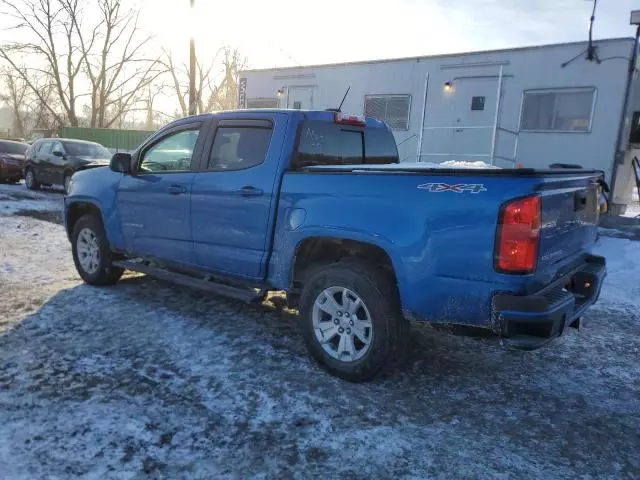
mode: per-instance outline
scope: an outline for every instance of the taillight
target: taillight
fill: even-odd
[[[496,253],[496,269],[505,273],[516,273],[523,274],[530,273],[535,270],[539,244],[541,216],[541,204],[539,196],[532,196],[512,201],[503,206],[499,219]]]
[[[334,117],[335,123],[342,124],[364,126],[366,122],[365,117],[361,116],[344,114],[339,112],[336,112]]]

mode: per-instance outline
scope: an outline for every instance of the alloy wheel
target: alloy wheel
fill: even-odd
[[[373,325],[370,313],[363,300],[354,292],[344,287],[332,286],[322,291],[317,297],[314,303],[312,317],[314,331],[316,338],[326,353],[339,361],[352,362],[361,359],[371,348],[373,337]]]

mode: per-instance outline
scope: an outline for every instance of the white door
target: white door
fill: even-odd
[[[287,108],[292,109],[302,109],[309,110],[313,108],[313,87],[301,86],[290,86],[288,89],[287,104]]]
[[[450,131],[451,139],[450,146],[452,154],[460,160],[480,160],[489,163],[495,114],[498,77],[494,78],[460,78],[454,81],[454,88],[452,94],[449,124],[453,127]]]

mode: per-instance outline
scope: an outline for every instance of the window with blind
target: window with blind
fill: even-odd
[[[521,131],[544,131],[567,132],[589,132],[591,128],[592,114],[594,106],[595,88],[578,88],[576,89],[530,91],[524,92],[521,122]]]
[[[366,95],[364,103],[364,115],[386,122],[392,130],[409,130],[409,120],[411,99],[411,95]]]

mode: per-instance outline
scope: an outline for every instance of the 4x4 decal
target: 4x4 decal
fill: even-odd
[[[417,189],[423,189],[433,193],[437,193],[450,191],[457,193],[469,192],[475,194],[482,192],[487,191],[487,188],[482,184],[459,184],[453,185],[442,183],[426,183],[424,184],[418,185]]]

